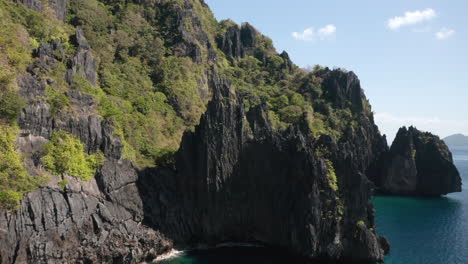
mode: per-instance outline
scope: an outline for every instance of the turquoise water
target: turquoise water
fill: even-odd
[[[377,197],[373,199],[376,209],[377,232],[389,239],[391,246],[391,253],[386,259],[385,264],[468,264],[468,189],[460,193],[450,194],[445,197],[429,199],[421,199],[397,197]],[[462,175],[465,186],[468,181],[468,148],[454,148],[453,151],[455,163]]]
[[[377,197],[373,199],[376,209],[377,232],[389,239],[391,246],[391,254],[386,257],[385,264],[468,264],[468,190],[461,193],[451,194],[445,197],[428,199],[423,199],[399,197]],[[164,264],[237,264],[248,263],[256,264],[305,263],[300,260],[294,260],[289,256],[280,254],[276,251],[258,248],[226,248],[217,250],[190,252],[176,258],[162,262]],[[464,183],[468,183],[468,148],[452,149],[455,163],[462,175]]]

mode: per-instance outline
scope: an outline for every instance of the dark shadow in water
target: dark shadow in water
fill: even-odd
[[[224,247],[220,248],[207,250],[195,250],[187,252],[175,258],[157,262],[160,264],[339,264],[338,262],[334,262],[317,260],[312,261],[304,258],[296,257],[283,252],[286,252],[282,249],[258,247]],[[352,264],[364,264],[360,262]]]

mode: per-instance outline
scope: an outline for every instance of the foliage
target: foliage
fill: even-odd
[[[0,191],[0,205],[2,208],[9,209],[17,209],[22,199],[22,193],[20,192],[15,191],[11,190],[3,190],[5,191]]]
[[[53,134],[50,142],[45,145],[45,154],[41,159],[43,164],[47,170],[56,175],[66,174],[80,178],[83,180],[89,181],[95,175],[97,168],[103,163],[103,155],[99,153],[89,155],[84,152],[84,146],[78,139],[64,131],[58,131]]]
[[[58,90],[53,88],[50,86],[46,86],[46,93],[48,102],[50,105],[52,114],[56,114],[57,113],[65,108],[70,106],[70,102],[68,97],[65,94]]]
[[[58,182],[59,187],[64,190],[66,189],[66,185],[68,184],[68,180],[64,179],[65,180],[60,180],[62,181]]]
[[[37,42],[48,42],[53,39],[59,39],[67,48],[69,37],[73,30],[73,28],[60,22],[52,16],[46,16],[41,14],[18,3],[14,3],[7,1],[0,1],[0,19],[7,19],[14,22],[16,27],[26,29],[32,39]],[[30,38],[15,38],[20,40],[25,40],[29,46]],[[7,35],[8,39],[15,40],[11,35]],[[4,30],[3,26],[0,30]]]
[[[27,173],[22,164],[22,158],[16,149],[15,142],[16,136],[19,132],[19,129],[14,125],[10,125],[0,124],[0,207],[8,209],[15,209],[19,206],[23,193],[34,189],[45,181],[45,177],[33,177]]]
[[[200,96],[198,89],[197,75],[199,75],[198,69],[200,70],[199,66],[194,64],[190,58],[183,58],[171,56],[164,59],[163,63],[161,67],[163,74],[162,80],[159,86],[162,92],[167,95],[172,102],[177,105],[178,111],[188,124],[194,125],[198,122],[198,118],[204,111],[204,105],[205,103]]]
[[[416,149],[412,149],[411,154],[413,160],[417,160],[416,159],[417,150]]]
[[[356,226],[360,228],[366,228],[366,223],[362,220],[360,220],[356,222]]]
[[[71,55],[75,48],[68,42],[76,25],[82,28],[98,62],[98,84],[92,85],[83,77],[76,74],[70,86],[63,78],[67,67],[65,60],[58,62],[57,69],[52,69],[45,77],[53,79],[54,83],[47,87],[46,94],[53,114],[69,107],[70,102],[65,93],[68,89],[75,89],[93,96],[98,105],[96,110],[105,119],[112,120],[115,132],[121,136],[124,145],[123,156],[136,162],[140,167],[172,164],[173,152],[178,148],[183,132],[194,127],[199,121],[209,99],[208,76],[214,68],[220,77],[230,79],[237,93],[243,98],[247,108],[265,102],[270,108],[269,115],[274,128],[282,130],[306,117],[312,136],[318,137],[322,134],[330,134],[337,142],[348,127],[354,129],[360,124],[352,108],[337,109],[323,96],[322,75],[327,69],[317,66],[312,71],[302,70],[295,66],[291,69],[283,57],[278,54],[271,39],[256,32],[252,47],[245,48],[245,57],[229,59],[217,47],[209,47],[206,42],[216,45],[216,40],[222,38],[227,28],[236,24],[232,21],[226,20],[218,23],[209,9],[200,1],[190,1],[190,6],[183,0],[162,0],[158,1],[84,0],[70,1],[65,24],[29,9],[22,5],[0,0],[0,19],[5,26],[0,29],[0,47],[6,47],[7,52],[0,52],[0,64],[3,56],[10,66],[9,72],[22,71],[31,61],[31,50],[39,46],[39,42],[49,42],[55,38],[59,38],[66,49],[66,57]],[[7,97],[11,114],[3,114],[12,118],[18,114],[21,104],[15,100],[15,90],[11,88]],[[195,62],[192,58],[180,55],[189,53],[195,48],[201,52],[201,62]],[[209,51],[216,52],[216,59],[209,59]],[[372,111],[366,100],[364,104],[366,113]]]
[[[9,120],[14,120],[18,116],[20,112],[25,106],[25,100],[20,96],[16,90],[17,88],[12,84],[16,76],[12,73],[9,73],[3,69],[0,69],[0,119],[3,118]]]
[[[331,160],[325,159],[326,164],[328,169],[328,173],[327,174],[330,188],[334,190],[335,192],[338,191],[338,183],[337,178],[333,164],[333,163]]]
[[[175,169],[175,154],[177,150],[177,149],[166,148],[164,149],[160,149],[158,154],[156,157],[155,162],[157,166],[163,166],[161,167],[171,168]]]

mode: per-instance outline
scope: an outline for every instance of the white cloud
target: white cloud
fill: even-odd
[[[292,35],[295,39],[305,41],[310,41],[323,40],[327,39],[332,38],[336,35],[336,26],[332,24],[330,24],[316,30],[311,27],[306,29],[301,33],[297,32],[293,32]]]
[[[403,26],[417,24],[423,22],[428,21],[436,17],[437,16],[436,11],[430,8],[428,8],[423,10],[409,11],[405,12],[404,16],[399,16],[389,19],[387,23],[388,28],[392,30],[396,30]]]
[[[441,119],[437,117],[430,117],[400,116],[389,113],[382,112],[382,113],[375,113],[375,121],[382,133],[387,135],[388,144],[391,144],[399,128],[403,126],[414,126],[420,130],[428,131],[443,138],[450,135],[458,133],[467,134],[468,136],[468,120],[457,120]]]
[[[436,38],[440,40],[442,40],[446,39],[450,37],[454,34],[455,34],[455,30],[447,28],[442,28],[441,30],[435,33]]]

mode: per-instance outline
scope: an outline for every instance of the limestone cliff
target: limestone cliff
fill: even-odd
[[[185,214],[189,219],[181,236],[212,245],[226,241],[243,241],[282,247],[303,256],[333,260],[349,260],[365,262],[382,260],[384,252],[381,243],[386,243],[374,233],[373,208],[369,202],[370,194],[370,185],[360,165],[368,166],[365,154],[357,152],[370,146],[349,147],[356,134],[350,131],[348,138],[337,144],[325,136],[318,139],[311,137],[306,120],[284,131],[275,131],[270,123],[267,105],[259,105],[246,112],[240,97],[235,95],[229,83],[213,79],[214,96],[195,131],[185,134],[177,158],[177,185],[181,193],[183,207],[188,209]],[[364,129],[357,133],[366,138],[373,137]],[[326,148],[334,150],[329,154],[319,153]]]
[[[439,137],[427,132],[422,132],[413,127],[402,127],[398,132],[389,152],[386,156],[385,163],[382,173],[376,183],[381,193],[399,195],[434,196],[444,195],[448,193],[461,191],[461,179],[458,171],[453,162],[451,152],[445,144]]]
[[[370,202],[372,182],[379,183],[386,160],[388,149],[385,138],[379,132],[357,76],[353,72],[317,67],[311,73],[294,65],[287,52],[277,53],[271,41],[246,22],[240,26],[228,21],[216,22],[203,0],[141,1],[136,4],[91,0],[69,1],[17,1],[32,9],[47,14],[53,9],[58,19],[49,20],[23,6],[0,0],[9,16],[0,16],[14,33],[17,28],[23,49],[9,49],[27,58],[24,67],[9,65],[19,97],[26,101],[13,121],[20,129],[16,142],[29,173],[35,177],[43,173],[50,175],[50,181],[25,194],[17,209],[0,209],[0,263],[135,263],[149,261],[173,248],[213,246],[223,242],[251,242],[279,248],[308,258],[312,261],[370,263],[381,261],[389,248],[387,241],[376,234],[373,206]],[[102,153],[105,158],[92,181],[81,181],[78,175],[52,175],[43,164],[44,147],[56,131],[65,131],[80,140],[87,154]],[[418,158],[442,161],[450,168],[449,156],[432,155],[430,143],[402,141],[403,148],[417,146],[416,170],[431,174],[433,167],[418,166]],[[20,19],[19,14],[46,26],[44,30]]]

